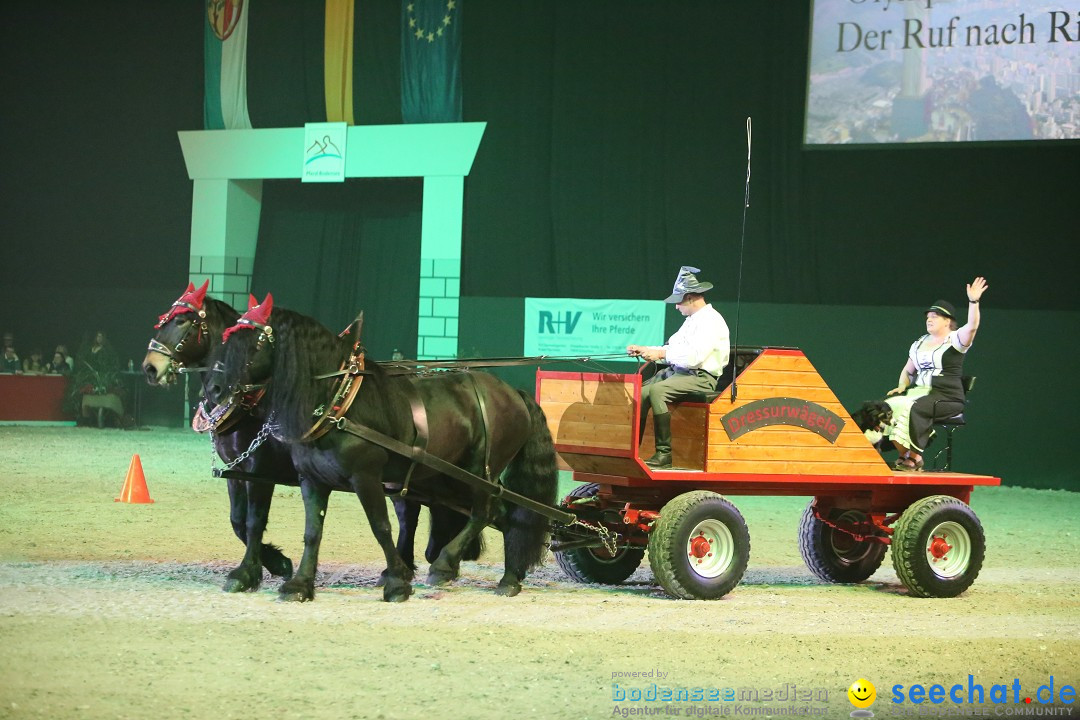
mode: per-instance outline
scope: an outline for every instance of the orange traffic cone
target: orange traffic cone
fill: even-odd
[[[138,454],[134,454],[132,458],[120,496],[113,501],[136,504],[153,503],[148,491],[140,459]]]

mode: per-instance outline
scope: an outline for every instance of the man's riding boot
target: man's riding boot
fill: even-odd
[[[639,418],[639,426],[638,437],[639,445],[642,443],[646,427],[648,414],[648,408],[647,406],[642,409]]]
[[[660,469],[667,469],[672,467],[671,443],[671,418],[670,413],[654,414],[654,424],[656,453],[652,457],[645,461],[648,466]]]

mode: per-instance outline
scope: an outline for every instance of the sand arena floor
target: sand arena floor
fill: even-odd
[[[928,600],[909,597],[887,561],[869,581],[855,586],[823,585],[803,566],[795,539],[805,498],[732,498],[747,518],[752,540],[751,564],[739,588],[713,603],[673,601],[656,585],[646,562],[627,584],[615,587],[574,584],[549,560],[515,599],[492,593],[501,571],[499,537],[489,530],[489,552],[449,588],[429,588],[418,581],[409,603],[386,605],[374,584],[383,564],[356,498],[336,493],[331,500],[315,602],[281,604],[269,574],[259,592],[231,596],[219,590],[243,549],[230,530],[225,487],[209,476],[210,442],[187,431],[0,427],[0,718],[605,718],[650,710],[686,718],[714,715],[779,717],[802,711],[821,717],[847,717],[852,710],[845,688],[861,677],[877,686],[876,717],[896,717],[913,708],[973,710],[971,705],[892,704],[892,686],[977,684],[1020,683],[1022,698],[1046,684],[1080,686],[1080,493],[1005,488],[977,489],[971,501],[987,532],[987,560],[976,584],[958,599]],[[302,546],[303,514],[298,489],[278,488],[267,537],[298,562]],[[616,701],[619,692],[648,693],[651,687],[753,690],[758,701]],[[154,505],[114,504],[133,453],[140,454]],[[993,704],[973,707],[991,717],[1044,706]]]

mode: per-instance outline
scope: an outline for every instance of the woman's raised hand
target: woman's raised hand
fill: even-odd
[[[988,289],[988,285],[985,279],[981,276],[975,278],[972,282],[966,286],[968,300],[972,302],[978,302],[984,292]]]

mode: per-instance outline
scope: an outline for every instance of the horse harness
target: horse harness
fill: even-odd
[[[362,311],[356,321],[357,337],[350,355],[338,372],[317,376],[317,380],[341,375],[342,379],[327,409],[325,405],[315,409],[316,423],[299,441],[304,442],[313,441],[326,434],[332,428],[351,434],[412,460],[398,495],[404,497],[408,495],[410,482],[417,464],[423,464],[474,486],[480,481],[484,488],[497,497],[505,493],[511,493],[493,479],[491,469],[491,445],[489,416],[486,402],[471,373],[465,375],[475,395],[481,415],[484,438],[484,477],[477,476],[426,452],[430,434],[426,408],[418,388],[415,374],[411,372],[405,385],[415,432],[414,445],[409,445],[346,417],[365,376],[365,352],[361,344],[360,334],[363,322]]]
[[[363,317],[362,311],[354,323],[357,327],[357,338],[348,358],[337,372],[320,375],[314,379],[342,378],[329,404],[314,410],[315,424],[300,438],[300,442],[312,442],[322,437],[332,429],[343,431],[411,460],[402,488],[398,495],[408,496],[410,480],[418,463],[461,481],[494,497],[503,499],[536,512],[556,522],[567,525],[575,523],[576,515],[549,506],[510,490],[493,479],[490,464],[491,447],[487,406],[472,374],[466,373],[478,402],[484,430],[484,477],[480,477],[428,452],[429,427],[426,409],[414,379],[406,384],[415,432],[415,443],[411,445],[347,418],[347,414],[358,393],[365,376],[372,373],[365,369],[365,353],[360,339]],[[250,320],[246,323],[260,330],[256,353],[266,343],[274,343],[271,327]],[[221,478],[231,476],[248,480],[259,480],[259,476],[233,471],[231,467],[214,473]],[[243,392],[265,391],[265,385],[243,385],[238,389]],[[254,451],[253,446],[244,457]]]

